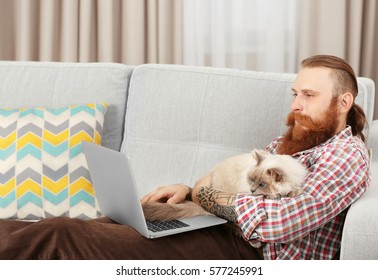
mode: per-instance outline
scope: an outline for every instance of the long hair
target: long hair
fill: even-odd
[[[358,135],[365,142],[365,136],[363,132],[366,122],[366,117],[363,109],[354,102],[358,94],[358,88],[356,75],[352,67],[344,60],[338,57],[333,56],[329,55],[316,55],[306,59],[302,61],[302,67],[326,67],[332,69],[331,76],[334,81],[334,95],[338,96],[346,92],[352,93],[353,97],[353,104],[351,108],[348,113],[346,123],[351,127],[353,135]]]

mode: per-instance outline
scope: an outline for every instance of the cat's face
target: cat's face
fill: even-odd
[[[247,174],[247,179],[252,195],[262,195],[270,199],[276,199],[284,196],[293,197],[302,193],[303,189],[299,187],[305,178],[306,172],[305,167],[301,165],[289,156],[282,155],[276,155],[274,156],[267,153],[256,150],[252,151],[252,155],[255,160],[255,167],[251,169]]]
[[[269,170],[264,170],[258,167],[248,174],[248,182],[250,186],[251,193],[254,195],[262,195],[268,198],[272,199],[279,198],[281,194],[278,189],[279,185],[283,180],[283,177],[277,173],[277,170],[267,169]]]

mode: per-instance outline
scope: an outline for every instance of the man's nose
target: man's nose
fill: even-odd
[[[299,97],[297,96],[296,96],[293,101],[291,105],[291,110],[294,112],[299,112],[303,110],[303,107],[302,102],[301,102]]]

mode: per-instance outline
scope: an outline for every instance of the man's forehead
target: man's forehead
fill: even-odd
[[[293,84],[293,90],[297,91],[297,92],[306,90],[310,90],[316,92],[332,92],[334,85],[331,75],[331,69],[324,67],[306,67],[301,69],[298,73],[296,78]]]

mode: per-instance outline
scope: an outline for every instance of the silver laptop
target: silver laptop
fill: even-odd
[[[137,187],[134,178],[130,162],[128,158],[125,154],[94,144],[82,141],[84,153],[86,157],[93,185],[100,209],[102,213],[118,223],[131,226],[146,238],[156,238],[211,226],[222,224],[228,222],[224,219],[211,215],[180,219],[175,221],[163,222],[147,222],[144,216]],[[162,228],[157,228],[162,224]],[[161,229],[165,227],[170,229]]]

